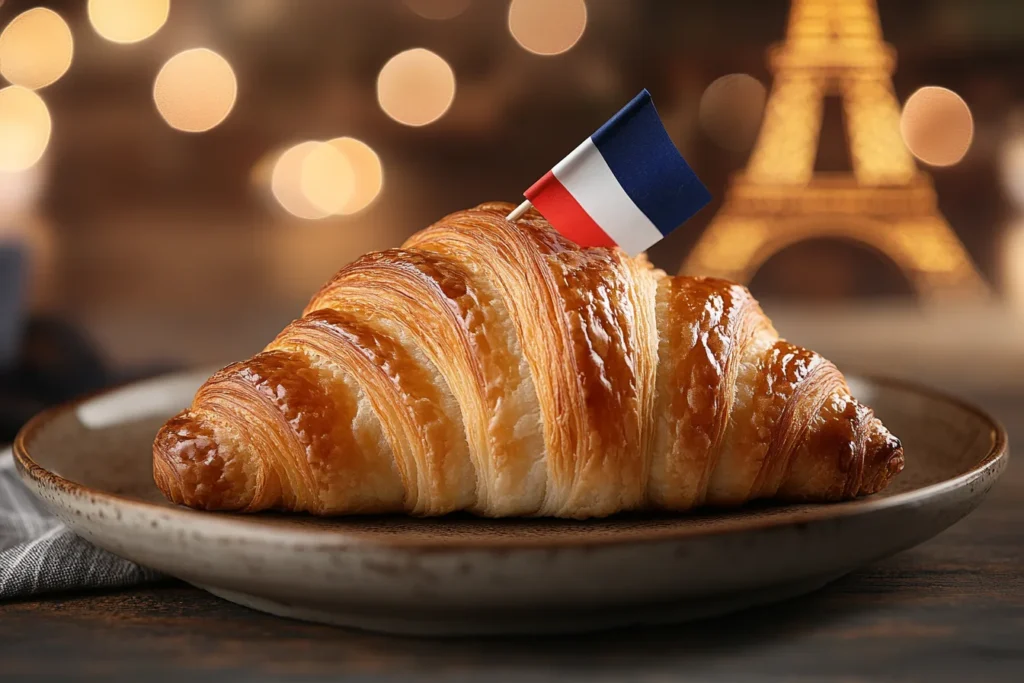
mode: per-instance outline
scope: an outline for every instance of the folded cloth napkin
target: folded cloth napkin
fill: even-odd
[[[10,449],[1,449],[0,454],[0,601],[49,592],[107,587],[120,587],[138,584],[160,578],[157,573],[100,549],[77,536],[43,507],[18,479]]]

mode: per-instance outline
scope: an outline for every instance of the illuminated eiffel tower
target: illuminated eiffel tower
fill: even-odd
[[[890,79],[895,66],[895,51],[883,41],[875,0],[792,0],[786,39],[768,52],[774,79],[759,136],[746,168],[732,179],[723,204],[683,266],[682,273],[712,275],[746,283],[769,257],[790,244],[809,238],[831,237],[863,243],[891,259],[904,273],[921,296],[929,299],[985,293],[987,289],[958,238],[939,212],[930,177],[917,169],[900,136],[900,108]],[[813,171],[822,120],[823,98],[831,93],[841,96],[853,171],[840,174]]]

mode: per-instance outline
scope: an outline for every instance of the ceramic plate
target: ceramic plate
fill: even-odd
[[[151,479],[151,440],[162,422],[186,405],[209,371],[172,376],[126,387],[43,413],[23,429],[14,447],[20,474],[30,489],[79,534],[103,548],[182,579],[229,600],[278,615],[393,632],[438,635],[574,631],[684,619],[717,614],[808,592],[861,566],[926,540],[960,519],[979,503],[1006,465],[1006,435],[997,422],[975,407],[931,391],[893,381],[853,379],[850,386],[904,442],[907,462],[904,473],[881,495],[834,505],[754,505],[738,511],[677,515],[624,515],[599,521],[484,520],[460,516],[417,520],[398,516],[329,519],[265,514],[250,516],[198,512],[168,504]]]

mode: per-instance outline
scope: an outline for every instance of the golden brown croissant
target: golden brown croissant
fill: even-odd
[[[409,239],[403,248],[370,254],[342,269],[263,353],[218,372],[199,389],[191,408],[167,422],[153,443],[156,485],[174,502],[210,510],[281,510],[333,514],[404,511],[416,515],[438,515],[461,509],[485,516],[535,515],[586,518],[639,509],[687,510],[702,505],[735,505],[763,497],[794,501],[837,501],[880,491],[903,466],[902,446],[868,410],[851,397],[842,374],[822,357],[781,340],[746,288],[722,280],[667,276],[646,262],[609,249],[582,249],[558,235],[534,212],[514,224],[503,219],[512,205],[488,204],[447,217]]]

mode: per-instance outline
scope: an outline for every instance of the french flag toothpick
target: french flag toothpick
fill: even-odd
[[[634,257],[659,241],[705,206],[712,199],[708,191],[672,143],[657,113],[649,92],[645,89],[524,193],[527,200],[508,215],[508,220],[515,221],[533,206],[563,235],[583,246],[619,247]]]

